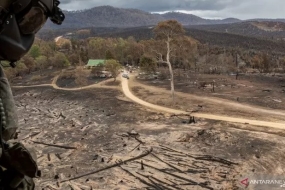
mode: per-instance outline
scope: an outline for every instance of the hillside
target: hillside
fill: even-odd
[[[160,15],[166,20],[168,20],[173,19],[179,21],[181,24],[186,25],[202,25],[217,24],[221,24],[232,23],[241,22],[241,20],[234,18],[230,18],[219,20],[204,19],[200,17],[190,14],[181,13],[177,12],[170,12]]]
[[[116,8],[109,6],[100,6],[102,7],[97,7],[90,9],[82,11],[65,11],[66,20],[64,22],[61,26],[55,26],[49,22],[45,28],[50,28],[48,27],[57,28],[74,28],[95,27],[93,26],[100,27],[127,27],[140,26],[152,24],[155,24],[163,18],[156,15],[153,15],[147,12],[142,11],[133,9],[126,9]]]
[[[215,46],[231,48],[237,48],[237,47],[249,50],[265,51],[270,52],[276,54],[284,54],[285,50],[285,43],[282,42],[253,37],[227,33],[227,34],[202,30],[186,28],[186,35],[190,36],[199,41],[200,43]],[[143,27],[138,28],[132,28],[121,30],[106,31],[105,33],[98,34],[95,29],[91,29],[92,36],[109,37],[119,37],[126,38],[132,36],[139,40],[149,39],[155,36],[153,34],[151,28]]]
[[[188,26],[188,28],[203,30],[216,32],[225,33],[235,34],[247,36],[268,38],[271,39],[281,39],[285,38],[285,23],[283,22],[269,21],[247,21],[249,22],[232,23],[228,24],[210,25],[204,25]]]
[[[111,34],[114,27],[118,32],[118,28],[124,29],[129,28],[133,28],[145,26],[150,27],[155,25],[161,21],[173,19],[179,21],[184,27],[201,30],[214,32],[234,34],[255,37],[260,37],[270,39],[277,39],[279,40],[285,38],[285,19],[255,19],[244,21],[234,18],[229,18],[218,20],[204,19],[195,15],[176,12],[170,12],[163,14],[154,14],[136,9],[129,9],[117,8],[110,6],[101,6],[85,10],[77,11],[65,11],[66,19],[61,26],[54,25],[49,21],[40,32],[40,35],[50,29],[50,33],[58,33],[60,32],[55,30],[66,31],[72,31],[87,28],[95,28],[105,32],[109,30],[105,28],[110,28]]]
[[[77,11],[65,11],[66,19],[61,26],[57,26],[48,21],[44,28],[47,29],[72,28],[100,27],[132,27],[143,26],[156,25],[160,21],[172,19],[178,20],[180,22],[184,25],[193,25],[210,24],[214,24],[233,23],[241,21],[234,18],[230,18],[222,20],[214,20],[204,19],[194,15],[175,12],[173,12],[162,14],[154,14],[136,9],[129,9],[117,8],[110,6],[101,6],[99,7],[95,7],[87,10]]]
[[[276,41],[262,38],[258,38],[254,37],[227,33],[221,33],[208,31],[193,29],[187,29],[187,33],[190,37],[191,36],[199,41],[203,44],[207,44],[222,47],[238,48],[242,48],[248,50],[253,50],[269,52],[273,54],[284,54],[285,50],[285,43],[281,41]]]
[[[270,40],[272,39],[259,38],[253,35],[249,36],[211,31],[193,28],[186,28],[186,34],[194,38],[203,44],[207,44],[213,46],[233,48],[243,48],[249,50],[265,51],[270,52],[276,54],[284,54],[285,50],[285,43],[282,41]],[[62,35],[66,38],[76,38],[83,39],[89,37],[111,37],[116,38],[120,37],[125,39],[132,36],[137,40],[144,40],[149,39],[154,37],[152,30],[152,27],[148,27],[116,28],[103,28],[105,27],[97,28],[95,27],[91,28],[84,28],[89,31],[89,36],[80,36],[76,34],[78,30],[68,29],[62,29],[54,31],[43,31],[38,37],[51,40],[58,36],[62,36]],[[68,33],[72,33],[74,35],[65,35]]]

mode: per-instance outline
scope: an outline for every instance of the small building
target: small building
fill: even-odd
[[[105,65],[103,64],[105,64],[105,60],[103,59],[89,59],[87,65],[84,67],[90,69],[94,67],[96,67],[101,64]]]

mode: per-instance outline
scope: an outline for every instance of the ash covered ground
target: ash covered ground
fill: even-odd
[[[34,148],[38,158],[38,163],[42,173],[42,178],[36,179],[37,189],[238,189],[240,179],[248,175],[259,173],[279,175],[284,175],[284,149],[285,139],[278,131],[274,134],[252,129],[229,123],[198,119],[196,124],[188,124],[188,117],[178,116],[151,111],[127,100],[120,91],[112,89],[93,89],[78,91],[70,91],[56,90],[49,87],[36,87],[32,88],[13,89],[18,110],[20,128],[19,133],[19,139],[26,145]],[[61,181],[109,166],[145,153],[152,148],[152,152],[142,158],[90,175],[74,180],[61,183]],[[51,145],[59,145],[64,147],[55,147]]]

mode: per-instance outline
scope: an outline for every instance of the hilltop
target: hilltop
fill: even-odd
[[[136,9],[129,9],[117,8],[110,6],[101,6],[79,11],[64,11],[66,18],[65,22],[61,26],[57,26],[53,24],[49,21],[44,28],[47,29],[70,28],[100,27],[131,27],[144,26],[155,25],[159,22],[165,20],[173,19],[177,20],[184,25],[191,25],[212,24],[216,24],[233,23],[238,22],[241,20],[233,18],[229,18],[221,20],[216,20],[204,19],[195,15],[176,12],[171,12],[163,14],[154,14],[140,10]]]

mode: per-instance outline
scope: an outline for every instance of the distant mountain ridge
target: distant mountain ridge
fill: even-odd
[[[270,39],[276,39],[278,40],[285,39],[285,22],[270,21],[266,21],[262,20],[263,21],[249,21],[243,22],[233,23],[214,25],[205,25],[187,26],[187,28],[189,28],[207,31],[223,33],[227,33],[241,35],[245,36],[260,37]]]
[[[234,34],[255,37],[260,37],[270,39],[285,40],[285,19],[265,19],[263,18],[259,19],[241,20],[234,18],[229,18],[217,20],[211,19],[205,19],[194,15],[177,12],[170,12],[163,14],[154,14],[136,9],[131,9],[117,8],[110,6],[101,6],[85,10],[75,11],[64,11],[66,18],[62,25],[60,26],[53,24],[49,21],[39,33],[42,33],[56,29],[66,29],[70,31],[74,31],[86,28],[101,28],[100,30],[106,32],[105,28],[116,28],[117,31],[124,28],[147,27],[152,27],[161,21],[173,19],[179,21],[185,28],[189,28],[207,31]]]
[[[99,27],[134,27],[155,25],[159,22],[165,20],[174,19],[178,21],[184,25],[198,25],[219,24],[234,23],[242,21],[235,18],[230,18],[219,20],[204,19],[195,15],[176,12],[170,12],[163,14],[151,14],[151,13],[136,9],[129,9],[117,8],[110,6],[100,6],[89,9],[78,11],[64,11],[66,18],[62,25],[58,26],[53,24],[49,21],[44,27],[46,29],[71,28],[76,28]]]

